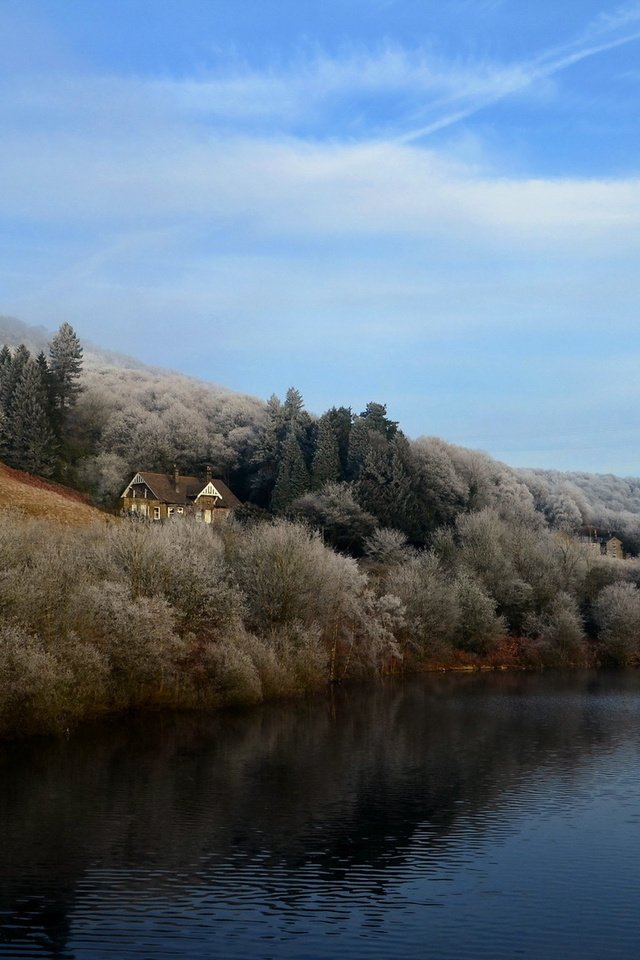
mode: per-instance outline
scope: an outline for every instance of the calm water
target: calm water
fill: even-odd
[[[437,676],[375,688],[339,691],[331,698],[218,717],[150,717],[91,726],[67,739],[0,747],[0,957],[73,958],[375,958],[633,958],[640,957],[640,673],[561,676]]]

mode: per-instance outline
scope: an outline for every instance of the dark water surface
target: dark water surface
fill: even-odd
[[[634,958],[640,958],[640,672],[543,676],[435,676],[376,687],[340,690],[329,698],[213,717],[153,716],[92,725],[66,739],[0,746],[0,957],[75,958],[373,958]]]

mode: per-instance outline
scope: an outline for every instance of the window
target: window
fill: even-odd
[[[161,507],[157,506],[153,508],[153,519],[156,520],[160,520],[161,512],[160,513],[160,508]]]
[[[183,515],[184,513],[184,509],[183,507],[179,507],[177,508],[177,512],[179,515]]]

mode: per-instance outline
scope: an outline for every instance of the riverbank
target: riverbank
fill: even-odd
[[[530,582],[493,585],[471,570],[477,551],[477,528],[470,546],[442,542],[429,551],[404,550],[367,567],[331,549],[307,526],[281,520],[245,526],[231,522],[216,532],[197,524],[98,523],[72,527],[3,514],[0,531],[0,737],[67,730],[88,717],[146,709],[215,710],[229,705],[252,704],[301,695],[335,683],[424,670],[477,671],[591,666],[598,662],[634,665],[640,661],[640,590],[622,576],[637,576],[636,565],[591,557],[548,535],[540,556],[538,539],[517,541],[520,557],[528,541],[537,552],[527,569]],[[567,566],[570,549],[572,593],[568,593]]]

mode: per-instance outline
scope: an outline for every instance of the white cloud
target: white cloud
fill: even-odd
[[[281,140],[216,135],[204,136],[198,129],[167,142],[160,132],[139,132],[119,138],[86,138],[75,135],[6,137],[0,157],[0,178],[6,186],[0,197],[0,216],[27,220],[73,224],[91,223],[139,229],[141,225],[169,227],[186,220],[199,227],[233,230],[234,235],[286,237],[384,237],[461,238],[465,246],[491,238],[497,249],[516,240],[557,248],[579,241],[587,255],[596,243],[628,242],[640,229],[640,180],[514,179],[471,169],[440,153],[399,144],[311,144],[290,138]]]

